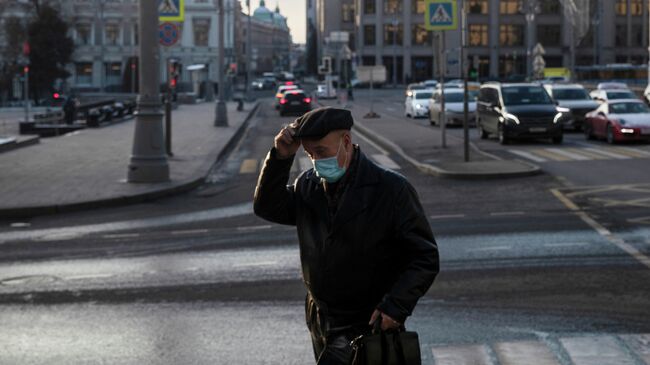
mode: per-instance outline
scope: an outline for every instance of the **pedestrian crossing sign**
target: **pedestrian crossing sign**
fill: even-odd
[[[159,21],[164,22],[184,22],[184,0],[158,0],[158,7]]]
[[[425,8],[425,28],[428,30],[438,31],[445,30],[455,30],[458,26],[458,17],[456,0],[425,0],[426,7]]]

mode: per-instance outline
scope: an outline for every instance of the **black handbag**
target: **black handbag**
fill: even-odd
[[[352,351],[352,365],[421,365],[421,356],[418,333],[412,331],[406,331],[403,325],[399,330],[381,331],[381,316],[375,322],[371,334],[358,336],[351,343]]]

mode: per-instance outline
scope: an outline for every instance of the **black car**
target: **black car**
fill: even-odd
[[[554,144],[560,144],[563,140],[562,114],[556,104],[540,84],[528,83],[502,83],[490,82],[482,85],[479,91],[477,106],[478,122],[478,128],[481,138],[485,139],[491,134],[497,135],[501,144],[507,144],[510,140],[524,138],[551,138]]]
[[[283,116],[289,113],[298,113],[302,114],[311,110],[311,97],[305,94],[304,90],[297,89],[285,91],[279,102],[279,112],[281,116]]]

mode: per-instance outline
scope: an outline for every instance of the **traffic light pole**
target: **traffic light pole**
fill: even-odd
[[[464,84],[463,121],[464,151],[464,161],[469,163],[469,129],[468,122],[469,124],[468,97],[468,71],[466,65],[465,55],[466,37],[466,0],[461,0],[461,27],[460,36],[461,40],[459,65],[462,75]]]
[[[226,89],[224,79],[224,61],[225,57],[224,50],[224,11],[223,0],[218,0],[218,8],[219,12],[218,19],[218,50],[219,54],[217,60],[218,86],[218,100],[216,106],[216,113],[214,125],[220,127],[228,127],[228,121],[225,100]]]
[[[165,140],[166,152],[169,157],[173,156],[171,143],[172,139],[172,91],[170,86],[168,84],[165,106]]]
[[[134,138],[132,152],[128,168],[127,181],[131,183],[156,183],[169,181],[169,165],[165,154],[160,92],[159,88],[160,72],[158,36],[158,0],[139,0],[140,71],[139,75],[140,87],[137,104]]]
[[[25,123],[29,123],[29,70],[29,66],[24,66],[24,89],[25,111]]]

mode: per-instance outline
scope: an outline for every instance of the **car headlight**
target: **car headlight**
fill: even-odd
[[[505,113],[505,121],[507,122],[511,122],[516,124],[520,124],[520,122],[518,118],[514,115],[509,113]]]
[[[421,104],[417,104],[415,105],[416,109],[421,109],[423,106]]]
[[[622,128],[621,131],[622,133],[627,134],[634,134],[634,129],[630,128]]]
[[[562,113],[570,113],[570,109],[565,107],[556,107],[557,112]]]
[[[558,123],[561,118],[563,114],[560,112],[556,114],[553,120],[553,124]]]

